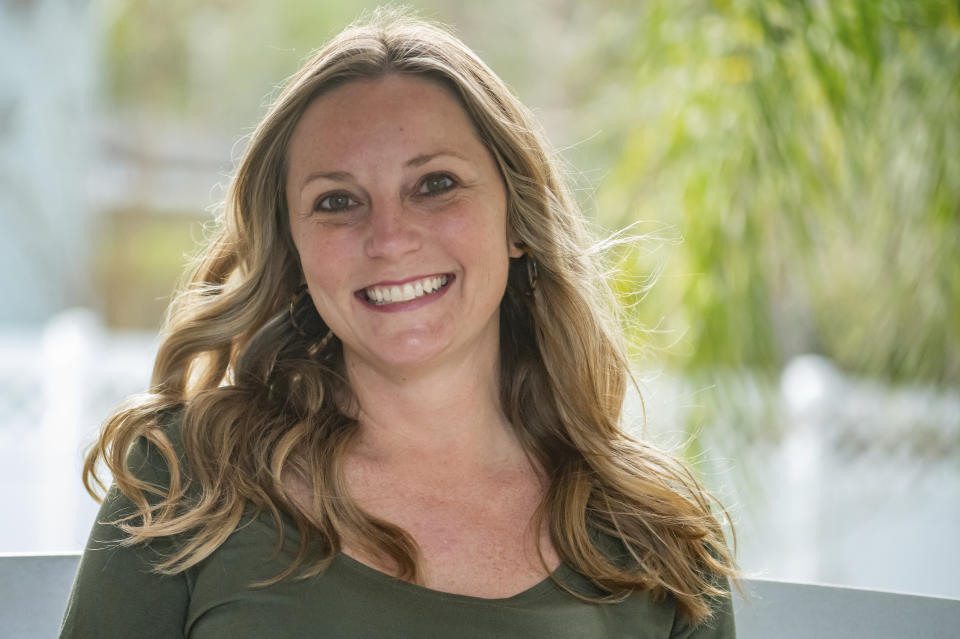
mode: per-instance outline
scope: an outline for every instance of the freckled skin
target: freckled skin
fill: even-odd
[[[288,151],[287,196],[290,226],[309,290],[319,313],[343,343],[348,366],[360,363],[387,371],[441,364],[455,357],[488,360],[498,343],[498,309],[506,284],[508,257],[521,255],[507,237],[505,188],[494,159],[476,135],[473,126],[459,102],[447,88],[424,78],[394,75],[379,79],[353,81],[319,97],[309,106],[294,131]],[[411,310],[381,312],[363,303],[355,293],[378,283],[443,274],[452,275],[448,290]],[[429,176],[448,176],[454,186],[433,193],[425,181]]]

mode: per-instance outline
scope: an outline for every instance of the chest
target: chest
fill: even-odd
[[[536,475],[519,473],[514,476],[458,485],[440,485],[418,482],[394,482],[388,490],[375,475],[353,477],[350,494],[366,512],[400,527],[414,539],[421,552],[422,585],[438,591],[488,598],[508,597],[523,591],[546,579],[559,563],[544,524],[538,525],[535,515],[542,497],[542,487]],[[373,568],[390,573],[390,569],[368,556],[356,545],[347,543],[343,549],[345,553]],[[543,562],[536,549],[539,541]]]

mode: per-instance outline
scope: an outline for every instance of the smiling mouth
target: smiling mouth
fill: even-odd
[[[446,287],[452,279],[451,275],[446,274],[427,277],[397,285],[379,286],[372,286],[359,291],[359,295],[365,300],[377,306],[406,302],[437,293]]]

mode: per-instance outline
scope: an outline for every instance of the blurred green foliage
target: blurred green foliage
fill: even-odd
[[[776,372],[788,357],[801,352],[822,352],[847,370],[898,381],[919,380],[954,386],[960,378],[960,19],[957,2],[925,0],[850,0],[826,2],[727,0],[612,2],[597,19],[595,45],[573,74],[580,86],[585,136],[600,122],[604,128],[587,161],[611,167],[595,198],[602,221],[612,228],[642,219],[660,235],[683,236],[669,251],[632,251],[622,257],[629,273],[620,288],[626,299],[636,298],[636,282],[658,271],[660,281],[630,307],[648,330],[638,337],[661,348],[674,367],[690,372],[744,366]]]
[[[795,353],[821,352],[849,371],[901,381],[914,380],[954,386],[960,375],[960,8],[953,0],[599,0],[591,4],[568,2],[457,4],[416,2],[426,15],[456,24],[461,34],[535,109],[554,108],[546,117],[551,134],[597,189],[585,191],[602,227],[615,230],[631,224],[651,238],[620,254],[623,275],[617,286],[639,327],[636,337],[672,369],[689,374],[745,367],[774,373]],[[111,0],[109,7],[106,54],[112,99],[119,108],[180,113],[240,135],[263,113],[257,98],[282,81],[314,47],[374,2]]]
[[[99,286],[105,292],[102,312],[108,326],[159,329],[166,308],[171,300],[170,293],[180,277],[186,255],[202,231],[196,216],[188,212],[175,213],[167,211],[159,214],[148,210],[135,209],[111,211],[104,221],[95,250],[95,276]]]
[[[109,94],[114,104],[144,113],[174,113],[187,120],[200,119],[213,122],[226,117],[221,125],[238,131],[257,119],[264,107],[257,99],[295,70],[300,60],[334,32],[334,27],[344,25],[357,16],[356,3],[343,0],[306,1],[300,0],[277,0],[269,3],[245,0],[107,0],[106,5],[105,59]],[[256,87],[257,93],[247,93],[249,87]]]

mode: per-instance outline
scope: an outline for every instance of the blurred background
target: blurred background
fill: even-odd
[[[960,4],[954,0],[651,0],[432,2],[411,2],[424,15],[450,24],[538,115],[569,166],[571,183],[601,236],[627,227],[641,239],[614,254],[617,292],[626,304],[646,417],[636,396],[628,404],[630,425],[693,463],[735,519],[740,564],[754,575],[960,598],[960,212]],[[213,218],[237,155],[277,86],[318,46],[374,3],[306,0],[3,0],[0,4],[0,486],[0,552],[80,550],[97,509],[79,482],[81,450],[94,439],[99,423],[121,398],[147,389],[159,321],[184,266]]]

